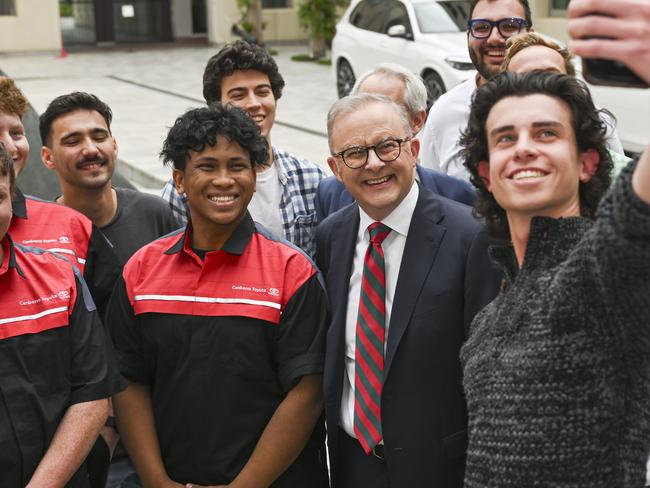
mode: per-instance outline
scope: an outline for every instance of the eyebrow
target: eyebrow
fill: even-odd
[[[238,86],[230,89],[227,93],[237,92],[238,91],[245,91],[249,89],[249,87],[242,86]],[[270,84],[264,83],[265,84],[260,84],[253,87],[254,88],[251,89],[256,90],[260,88],[266,88],[270,89],[272,88]]]
[[[71,138],[80,136],[80,135],[84,132],[80,130],[78,131],[74,131],[63,134],[60,139],[62,141],[66,140]],[[91,134],[95,134],[100,133],[105,134],[110,136],[110,131],[104,128],[100,127],[97,127],[90,130]]]
[[[535,128],[550,127],[563,127],[561,123],[556,121],[542,121],[538,122],[534,122],[531,126]],[[494,136],[502,133],[507,132],[514,130],[514,125],[506,125],[508,126],[503,126],[495,128],[490,132],[490,136]]]

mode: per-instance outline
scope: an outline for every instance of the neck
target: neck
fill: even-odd
[[[226,225],[210,223],[204,223],[198,220],[192,223],[192,246],[196,249],[207,251],[211,251],[220,250],[225,244],[244,218],[245,213],[236,221]]]
[[[268,145],[267,165],[266,166],[258,165],[256,168],[256,172],[263,172],[271,167],[272,164],[274,164],[273,151],[271,143],[270,132],[266,137],[266,138]]]
[[[481,75],[477,73],[476,76],[476,83],[477,87],[480,87],[489,81]]]
[[[519,267],[521,268],[525,254],[530,231],[530,225],[532,217],[526,216],[525,217],[519,216],[508,215],[508,224],[512,243]]]
[[[117,209],[117,198],[115,190],[108,183],[105,187],[97,189],[85,189],[75,188],[74,191],[63,191],[63,195],[57,199],[57,203],[67,206],[76,210],[83,214],[93,222],[96,226],[101,228],[109,223],[115,216]]]

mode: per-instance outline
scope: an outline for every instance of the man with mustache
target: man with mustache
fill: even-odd
[[[58,177],[62,193],[57,199],[57,203],[74,209],[83,214],[103,233],[113,246],[115,256],[113,284],[122,267],[135,251],[152,241],[180,227],[170,209],[161,198],[131,189],[113,187],[111,181],[117,158],[117,143],[111,132],[112,111],[109,106],[90,93],[74,92],[54,98],[40,118],[39,129],[43,144],[41,158],[46,167],[55,171]],[[125,453],[118,447],[110,476],[121,479],[133,475],[134,471]],[[102,434],[111,449],[115,447],[117,436],[112,427],[112,417]],[[98,478],[105,481],[109,458],[108,454],[103,461],[104,465]]]
[[[469,79],[440,97],[430,109],[426,123],[420,137],[422,144],[420,159],[420,165],[452,175],[468,179],[468,174],[458,156],[458,140],[467,123],[471,99],[476,89],[499,73],[501,64],[504,59],[507,39],[518,33],[533,30],[531,12],[528,0],[472,0],[470,7],[467,34],[469,55],[477,71],[476,76]]]
[[[171,211],[162,199],[130,189],[112,187],[111,180],[116,165],[118,145],[111,132],[112,111],[109,106],[91,93],[74,92],[54,99],[40,118],[40,133],[44,145],[41,151],[42,160],[46,167],[56,171],[63,194],[57,199],[57,203],[73,208],[88,217],[106,236],[113,245],[122,266],[133,253],[145,244],[174,230],[179,227]]]

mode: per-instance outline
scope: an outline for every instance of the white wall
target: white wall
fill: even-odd
[[[0,52],[40,51],[59,50],[61,46],[61,34],[58,0],[16,0],[16,16],[0,16]]]

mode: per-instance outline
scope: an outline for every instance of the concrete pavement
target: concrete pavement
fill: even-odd
[[[0,69],[13,78],[29,100],[36,112],[40,114],[54,97],[73,91],[85,91],[95,94],[112,108],[114,116],[112,130],[118,142],[120,163],[117,170],[144,190],[157,191],[170,175],[171,169],[162,166],[158,154],[168,130],[178,116],[189,108],[203,106],[202,87],[202,73],[208,58],[217,52],[221,46],[176,46],[172,44],[162,47],[158,46],[103,49],[69,54],[67,58],[59,59],[53,53],[0,54]],[[279,101],[275,124],[271,134],[273,144],[316,163],[325,169],[328,152],[326,134],[326,113],[337,97],[330,67],[317,64],[291,61],[290,56],[297,53],[307,53],[307,47],[303,45],[272,46],[280,53],[275,58],[286,83],[283,95]],[[32,146],[32,153],[40,149]]]

